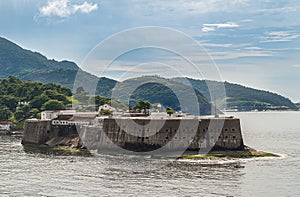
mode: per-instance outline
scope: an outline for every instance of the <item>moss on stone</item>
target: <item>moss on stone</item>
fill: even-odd
[[[24,151],[28,153],[37,153],[49,155],[61,155],[66,156],[70,155],[75,156],[91,156],[92,154],[86,149],[81,149],[63,146],[55,146],[55,147],[44,145],[27,144],[22,147],[24,147]]]
[[[179,157],[182,159],[208,159],[227,158],[246,158],[265,157],[278,157],[280,156],[273,153],[270,153],[261,151],[257,151],[257,150],[252,149],[250,150],[249,150],[233,152],[227,153],[229,152],[224,151],[224,153],[209,153],[205,155],[186,155]]]

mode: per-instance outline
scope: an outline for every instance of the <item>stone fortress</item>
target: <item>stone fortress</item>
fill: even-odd
[[[149,116],[144,116],[141,114],[129,114],[114,116],[98,116],[98,112],[83,113],[85,112],[67,111],[45,112],[42,116],[42,120],[30,119],[26,121],[22,143],[23,145],[30,144],[56,146],[67,146],[80,148],[85,147],[90,150],[107,151],[124,150],[136,152],[147,152],[154,151],[163,147],[169,151],[174,151],[182,149],[190,151],[205,152],[211,150],[243,150],[244,146],[240,124],[240,119],[232,117],[201,117],[185,115],[170,116],[160,113],[154,113]],[[53,113],[49,119],[46,113]]]

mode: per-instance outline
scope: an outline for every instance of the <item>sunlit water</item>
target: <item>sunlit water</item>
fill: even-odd
[[[266,159],[202,161],[180,160],[171,162],[165,159],[143,159],[131,156],[115,156],[99,155],[92,157],[58,156],[25,153],[18,137],[0,137],[0,196],[132,196],[300,196],[300,112],[265,112],[263,113],[236,113],[235,115],[241,118],[244,140],[246,144],[256,149],[278,153],[284,156],[280,158]],[[150,171],[141,170],[142,165]],[[245,168],[236,168],[237,163]]]

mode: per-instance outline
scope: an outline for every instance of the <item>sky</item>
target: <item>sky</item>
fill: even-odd
[[[160,27],[164,30],[172,30],[172,34],[166,34],[162,31],[149,31],[145,34],[133,33],[134,42],[151,44],[152,39],[156,45],[169,40],[168,47],[189,52],[185,57],[189,60],[203,64],[203,67],[215,64],[222,80],[279,93],[295,102],[300,102],[300,93],[299,89],[300,77],[300,0],[262,0],[258,1],[244,0],[150,0],[56,0],[0,0],[0,36],[8,39],[27,49],[39,52],[51,59],[74,61],[85,70],[85,64],[91,57],[101,70],[106,69],[107,57],[114,57],[119,48],[132,46],[132,36],[126,37],[118,36],[126,34],[126,30],[134,28],[140,31],[140,27],[149,26]],[[171,50],[159,48],[145,48],[128,51],[117,57],[110,68],[105,74],[109,77],[117,79],[138,75],[155,74],[170,77],[177,76],[176,72],[195,78],[204,78],[206,70],[202,69],[203,75],[196,73],[183,64],[182,57]],[[198,43],[202,50],[190,52],[192,43],[181,42],[191,38]],[[106,43],[111,47],[99,49],[99,43]],[[184,35],[187,39],[179,37]],[[95,70],[95,74],[100,74]]]

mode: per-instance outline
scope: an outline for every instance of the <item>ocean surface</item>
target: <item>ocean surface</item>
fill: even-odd
[[[166,159],[141,158],[132,156],[120,156],[97,155],[92,157],[72,156],[58,156],[39,154],[25,153],[20,142],[20,137],[14,137],[0,136],[0,196],[281,196],[300,196],[300,112],[249,112],[247,113],[234,113],[234,115],[241,118],[244,140],[245,144],[256,149],[280,154],[283,157],[277,158],[221,160],[206,160],[202,161],[180,160],[173,161]]]

